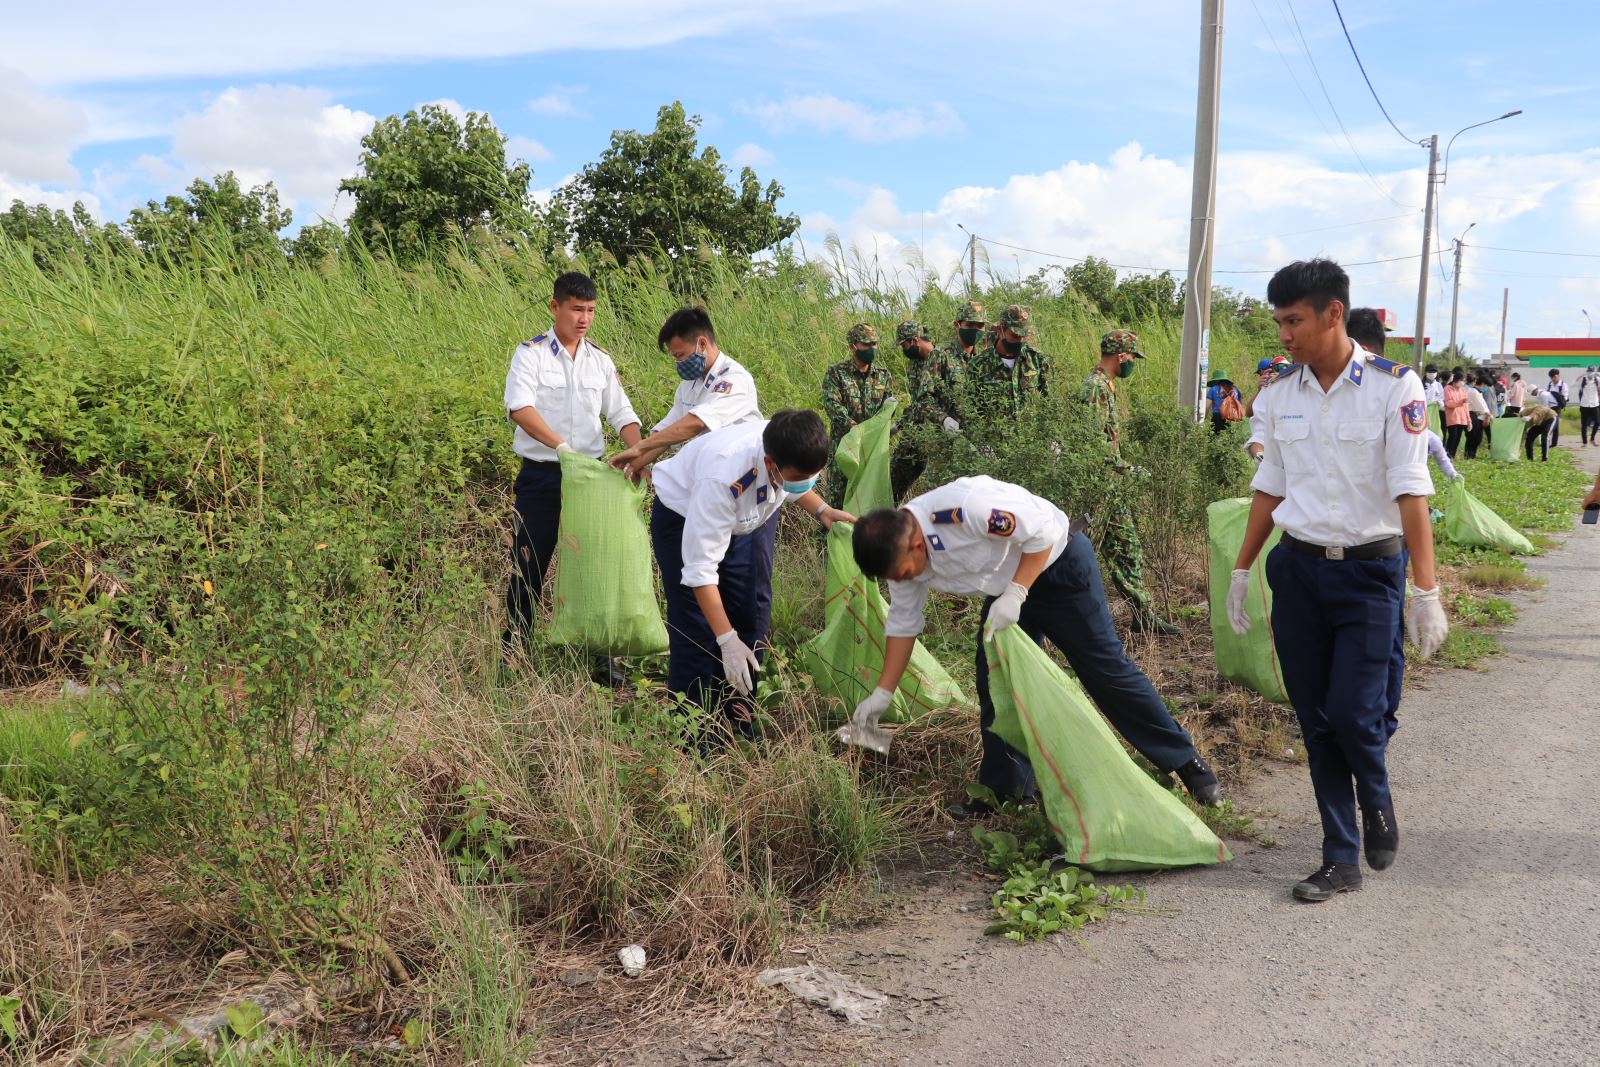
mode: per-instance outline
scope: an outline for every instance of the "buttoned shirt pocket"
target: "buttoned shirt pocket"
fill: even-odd
[[[1310,439],[1310,423],[1304,418],[1280,418],[1274,422],[1273,436],[1277,444],[1284,470],[1295,473],[1311,473],[1314,468],[1314,444]]]
[[[1357,475],[1371,476],[1377,468],[1383,449],[1380,439],[1383,427],[1380,419],[1356,418],[1342,420],[1337,427],[1336,436],[1339,446],[1340,465]]]

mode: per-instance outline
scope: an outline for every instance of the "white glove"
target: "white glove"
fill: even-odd
[[[942,423],[943,427],[949,434],[954,435],[959,433],[961,428],[959,421],[952,417],[946,416]]]
[[[1440,599],[1440,590],[1436,587],[1428,590],[1413,589],[1407,599],[1405,617],[1408,637],[1418,648],[1423,660],[1431,657],[1443,643],[1448,634],[1448,621]]]
[[[567,452],[573,452],[574,450],[570,444],[565,439],[555,446],[554,450],[558,455]]]
[[[754,691],[753,679],[760,666],[755,654],[739,637],[736,630],[732,629],[716,638],[720,647],[725,678],[740,696],[750,696]]]
[[[1233,631],[1239,636],[1245,636],[1249,631],[1252,625],[1245,607],[1249,588],[1250,574],[1249,569],[1234,569],[1232,573],[1226,604],[1228,620]]]
[[[999,595],[990,607],[983,635],[985,641],[992,639],[997,633],[1019,622],[1021,609],[1028,596],[1028,589],[1013,581],[1003,593]]]
[[[843,743],[868,748],[881,754],[888,754],[892,739],[890,733],[878,726],[879,719],[892,706],[893,692],[878,687],[858,704],[853,714],[851,722],[836,731],[835,737]]]

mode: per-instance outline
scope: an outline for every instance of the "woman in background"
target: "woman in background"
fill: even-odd
[[[1468,395],[1468,391],[1463,383],[1464,375],[1458,368],[1452,374],[1444,390],[1444,410],[1443,417],[1447,453],[1453,461],[1464,433],[1471,424]]]

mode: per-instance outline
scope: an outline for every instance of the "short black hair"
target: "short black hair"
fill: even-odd
[[[1551,368],[1548,373],[1548,378],[1556,378],[1559,374],[1559,369],[1555,368]]]
[[[1345,271],[1333,260],[1318,258],[1305,261],[1296,261],[1280,269],[1268,283],[1267,292],[1268,301],[1274,308],[1283,308],[1306,300],[1318,312],[1323,311],[1331,301],[1338,300],[1347,310],[1349,306],[1349,279]]]
[[[667,318],[658,332],[658,347],[665,352],[668,341],[675,339],[694,340],[704,336],[711,344],[716,345],[716,337],[709,313],[703,306],[686,306],[675,311]]]
[[[1364,307],[1350,310],[1346,323],[1346,333],[1355,341],[1368,351],[1376,355],[1382,356],[1385,348],[1386,332],[1376,310]]]
[[[763,432],[762,439],[766,454],[781,469],[789,469],[812,473],[819,472],[827,465],[831,443],[821,419],[814,411],[798,409],[784,409],[774,413]]]
[[[1513,380],[1521,380],[1519,372],[1514,372],[1510,375]]]
[[[553,299],[558,304],[571,300],[596,301],[598,297],[596,287],[593,281],[588,275],[575,271],[568,271],[556,277],[553,284]]]
[[[900,561],[906,536],[915,520],[910,511],[879,507],[859,519],[852,534],[852,545],[855,562],[864,575],[874,579],[886,577]]]

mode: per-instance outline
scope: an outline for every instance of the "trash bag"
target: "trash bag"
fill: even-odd
[[[1526,427],[1518,416],[1493,419],[1491,425],[1490,458],[1496,462],[1516,462],[1522,459],[1522,439]]]
[[[1427,405],[1429,427],[1442,439],[1445,437],[1444,430],[1442,405],[1431,403]]]
[[[561,471],[561,513],[555,563],[553,616],[546,636],[552,641],[615,655],[640,655],[664,652],[668,646],[652,569],[652,550],[642,511],[644,490],[601,461],[569,451],[559,456]]]
[[[1216,666],[1221,676],[1248,687],[1272,702],[1289,704],[1270,624],[1271,594],[1264,571],[1265,558],[1282,534],[1275,528],[1252,567],[1250,591],[1246,606],[1253,626],[1245,636],[1236,635],[1228,621],[1226,603],[1233,567],[1243,540],[1252,501],[1250,497],[1219,500],[1208,506],[1210,573],[1210,615]]]
[[[1535,549],[1528,539],[1470,493],[1460,481],[1450,481],[1439,495],[1443,519],[1441,525],[1446,541],[1466,546],[1487,546],[1518,554],[1531,554]]]
[[[852,545],[853,523],[835,523],[827,538],[827,575],[825,585],[824,630],[804,645],[801,660],[821,693],[840,699],[847,714],[875,688],[883,666],[887,604],[875,581],[867,579],[855,564]],[[890,428],[896,402],[892,397],[876,415],[851,429],[836,449],[837,467],[848,478],[843,508],[856,516],[893,503],[890,475]],[[904,722],[924,711],[960,702],[965,699],[959,687],[932,655],[918,642],[884,722]]]
[[[1232,858],[1226,846],[1179,798],[1135,764],[1075,678],[1061,668],[1016,625],[999,632],[988,644],[989,686],[996,714],[992,730],[1031,760],[1048,820],[1063,849],[1067,862],[1096,871],[1118,871],[1215,864]]]

